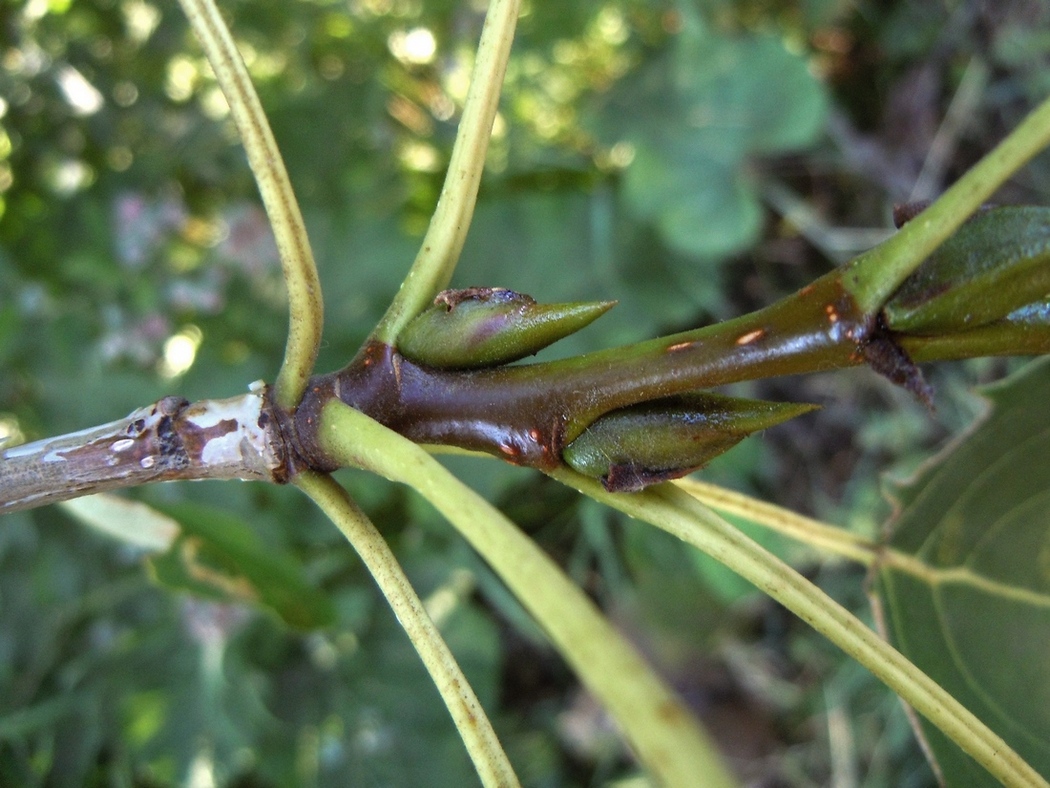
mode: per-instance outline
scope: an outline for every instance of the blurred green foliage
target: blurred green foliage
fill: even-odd
[[[668,47],[622,80],[605,95],[599,123],[601,137],[621,147],[613,152],[631,161],[625,170],[624,195],[628,210],[637,218],[653,222],[670,247],[701,260],[718,261],[753,244],[761,229],[762,211],[756,187],[743,167],[750,157],[801,148],[814,142],[824,123],[826,99],[821,84],[808,72],[806,60],[787,51],[781,35],[724,36],[712,31],[695,9],[676,22],[681,28]]]
[[[1019,0],[955,15],[943,2],[688,0],[532,1],[522,17],[476,216],[455,284],[508,287],[546,301],[619,299],[612,313],[552,352],[567,353],[614,345],[749,309],[804,284],[830,265],[829,228],[884,226],[902,182],[913,183],[967,61],[980,57],[993,75],[942,171],[942,182],[991,145],[1047,85],[1049,45],[1037,34],[1040,11]],[[226,397],[276,373],[287,322],[275,250],[223,100],[176,5],[142,0],[10,0],[0,13],[0,443],[61,433],[116,418],[163,395]],[[251,552],[282,556],[277,571],[255,565],[262,586],[283,573],[304,596],[326,598],[333,624],[303,633],[242,595],[198,595],[158,586],[143,554],[83,528],[57,508],[6,516],[0,528],[0,785],[203,784],[256,785],[468,785],[470,764],[429,680],[344,539],[293,490],[203,483],[142,489],[131,494],[174,512],[222,511],[251,531]],[[321,370],[342,366],[381,315],[411,261],[440,189],[482,20],[478,2],[420,0],[242,0],[223,4],[284,153],[319,262],[327,304]],[[493,499],[559,560],[668,673],[717,733],[744,776],[800,785],[824,784],[845,759],[872,785],[925,785],[931,780],[894,699],[798,624],[662,534],[619,519],[528,471],[458,458],[455,470]],[[514,600],[425,504],[361,474],[341,475],[390,540],[421,594],[445,611],[442,627],[528,785],[586,785],[632,774],[630,758]],[[711,465],[707,477],[872,528],[875,472],[891,457],[910,459],[974,411],[962,388],[973,372],[955,366],[932,375],[941,392],[939,422],[871,375],[743,388],[739,393],[829,403],[823,414],[742,445]],[[762,208],[772,185],[785,186],[825,219],[825,229],[806,233]],[[852,604],[861,607],[859,572],[812,563],[812,573]],[[1044,161],[1014,187],[1031,202],[1050,192]],[[834,738],[836,719],[852,736]]]

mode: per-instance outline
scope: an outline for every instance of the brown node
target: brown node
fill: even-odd
[[[169,415],[164,415],[159,421],[156,429],[158,452],[165,468],[178,469],[188,467],[190,460],[182,438],[177,431],[174,418]],[[163,412],[162,399],[157,408]],[[183,400],[186,406],[188,401]]]
[[[909,391],[932,411],[934,410],[933,397],[933,389],[925,380],[920,369],[901,346],[897,342],[886,324],[883,314],[880,312],[873,328],[866,340],[859,348],[864,361],[876,372]]]
[[[894,204],[892,208],[892,214],[894,226],[898,229],[902,227],[909,221],[917,216],[932,203],[928,200]]]

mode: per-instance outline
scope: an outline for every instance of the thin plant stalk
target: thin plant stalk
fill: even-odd
[[[409,485],[434,505],[455,527],[493,569],[540,624],[564,658],[617,721],[642,764],[663,785],[701,785],[718,788],[737,784],[712,744],[677,697],[574,583],[526,536],[487,501],[455,477],[422,448],[339,401],[331,401],[321,414],[320,433],[326,452],[343,463],[373,471],[393,481]]]
[[[843,271],[843,283],[865,313],[875,313],[913,271],[1006,181],[1015,172],[1050,144],[1050,97],[1034,110],[995,148],[986,155],[918,216],[908,222],[892,237],[847,264]]]
[[[879,550],[877,543],[839,527],[801,515],[791,510],[721,486],[691,478],[674,481],[675,485],[707,506],[720,512],[735,515],[822,552],[848,559],[869,567],[876,562]]]
[[[380,588],[431,676],[456,725],[483,784],[492,788],[513,788],[519,782],[487,716],[455,659],[381,534],[340,485],[328,475],[304,471],[294,481],[332,520],[357,552]]]
[[[374,338],[391,345],[406,323],[422,311],[436,294],[448,284],[461,253],[472,218],[520,7],[520,0],[491,0],[481,35],[471,82],[442,191],[420,250],[398,292],[374,333]]]
[[[879,571],[889,569],[911,576],[932,586],[945,587],[951,585],[979,590],[1034,607],[1050,609],[1050,601],[1046,595],[1012,584],[988,578],[968,566],[937,567],[915,556],[833,525],[800,515],[788,509],[715,485],[692,479],[683,479],[673,483],[702,503],[720,512],[733,514],[821,552],[851,560]]]
[[[950,694],[851,613],[798,573],[694,498],[672,484],[665,484],[634,494],[607,493],[597,481],[567,470],[558,470],[551,475],[595,499],[660,528],[697,547],[749,581],[791,611],[850,655],[937,727],[1006,786],[1013,788],[1048,787],[1049,783],[981,721]]]
[[[289,329],[284,358],[274,385],[274,396],[277,403],[289,409],[298,403],[314,368],[323,326],[323,303],[319,278],[300,209],[291,186],[284,163],[256,92],[232,37],[213,0],[179,0],[203,48],[233,115],[273,230],[289,298]]]

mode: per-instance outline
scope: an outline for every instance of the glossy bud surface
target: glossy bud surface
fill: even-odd
[[[682,476],[700,467],[751,434],[812,410],[817,406],[807,404],[779,403],[742,399],[714,394],[704,393],[669,397],[614,411],[597,419],[563,451],[563,459],[572,469],[589,476],[599,478],[610,491],[635,491],[655,483]]]
[[[523,358],[581,329],[611,308],[615,302],[581,302],[554,304],[538,304],[529,296],[501,288],[469,288],[462,290],[447,290],[438,295],[434,304],[409,323],[398,338],[398,350],[407,358],[417,363],[440,369],[467,369],[496,366]]]

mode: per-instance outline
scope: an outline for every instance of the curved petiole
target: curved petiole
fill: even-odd
[[[880,544],[842,528],[799,514],[791,510],[721,486],[691,478],[677,480],[672,483],[707,506],[720,512],[737,516],[826,554],[837,556],[868,566],[875,564],[880,555]]]
[[[355,549],[380,588],[430,674],[450,713],[484,786],[500,788],[518,786],[519,782],[484,711],[456,661],[382,536],[364,513],[360,510],[341,486],[329,476],[312,472],[303,472],[294,481],[331,519]]]
[[[826,554],[841,557],[878,570],[891,569],[931,585],[950,583],[957,586],[979,589],[1042,608],[1050,608],[1050,601],[1046,595],[983,576],[969,566],[939,567],[880,542],[866,538],[842,528],[800,515],[788,509],[715,485],[693,479],[680,479],[673,484],[705,505],[722,513],[733,514]]]
[[[726,788],[737,784],[711,743],[678,698],[576,585],[527,537],[497,509],[443,467],[422,448],[339,401],[332,401],[324,408],[321,418],[321,434],[326,452],[343,463],[361,467],[413,488],[436,507],[455,527],[492,568],[541,625],[563,657],[618,723],[641,762],[661,785],[703,785],[712,788]]]
[[[323,327],[323,305],[319,279],[303,220],[281,156],[255,90],[231,35],[213,0],[179,0],[206,54],[233,115],[273,230],[289,297],[289,330],[284,359],[274,385],[274,398],[283,408],[292,408],[299,402],[315,364]]]
[[[491,0],[481,35],[471,82],[442,191],[420,250],[400,289],[373,334],[373,338],[392,345],[403,327],[428,305],[435,295],[447,285],[461,253],[473,213],[521,3],[520,0]]]
[[[558,470],[550,474],[567,485],[634,518],[653,524],[703,551],[748,580],[791,611],[850,655],[936,726],[1006,786],[1032,788],[1050,784],[962,704],[883,639],[807,579],[687,493],[668,483],[631,495],[608,493],[594,480],[567,470]]]

